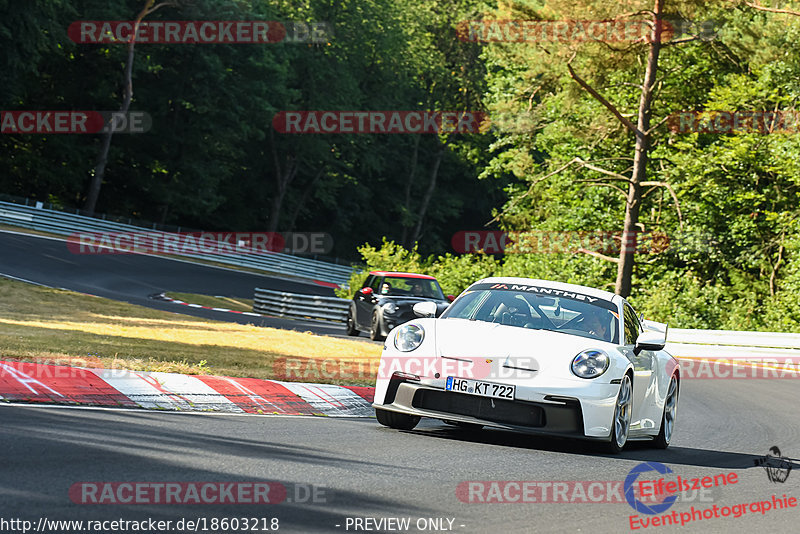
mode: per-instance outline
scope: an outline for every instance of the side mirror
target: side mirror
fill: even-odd
[[[447,295],[446,297],[448,301],[452,303],[455,299],[456,297],[453,295]]]
[[[640,334],[637,339],[634,348],[634,354],[637,355],[643,350],[650,351],[656,351],[661,350],[665,347],[666,341],[665,333],[647,330]]]
[[[653,331],[657,332],[662,333],[666,336],[668,325],[665,323],[660,323],[653,321],[647,320],[643,320],[642,325],[646,331]]]
[[[360,291],[363,295],[368,296],[372,294],[373,294],[373,289],[370,287],[365,287],[360,290]]]
[[[424,302],[420,302],[414,305],[412,309],[415,315],[422,318],[429,317],[435,317],[437,312],[437,307],[436,302],[426,301]]]

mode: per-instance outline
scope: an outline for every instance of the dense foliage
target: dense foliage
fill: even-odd
[[[304,0],[289,3],[252,0],[195,0],[159,9],[149,20],[235,20],[330,21],[334,32],[328,43],[253,45],[137,45],[133,71],[134,97],[131,108],[149,112],[154,128],[146,135],[115,135],[97,210],[203,229],[325,231],[334,235],[336,256],[363,260],[369,268],[422,271],[437,275],[447,293],[456,293],[477,278],[492,275],[539,277],[614,289],[616,259],[578,252],[497,256],[453,254],[449,240],[456,231],[490,228],[521,232],[554,231],[622,232],[636,138],[609,109],[635,121],[641,99],[649,42],[544,41],[533,43],[464,42],[457,37],[458,22],[469,20],[648,20],[655,1],[531,0],[503,3],[474,0]],[[649,316],[677,327],[800,331],[800,124],[781,132],[679,133],[661,120],[678,111],[795,111],[800,93],[800,16],[759,7],[800,11],[794,2],[686,1],[663,1],[664,14],[686,32],[661,48],[651,107],[653,129],[637,225],[642,231],[668,234],[672,246],[657,254],[636,254],[630,299]],[[0,109],[117,109],[121,103],[125,46],[76,44],[67,38],[67,28],[74,20],[130,20],[141,10],[143,0],[57,0],[23,3],[0,0],[0,41],[6,53],[1,75]],[[77,207],[82,207],[100,145],[100,136],[0,136],[0,192]],[[486,110],[496,127],[476,135],[293,135],[274,132],[271,119],[281,110]],[[607,101],[607,106],[578,83],[577,75]]]
[[[200,229],[227,230],[327,231],[334,237],[336,256],[357,260],[356,245],[388,236],[410,245],[416,239],[429,252],[445,249],[453,232],[484,220],[506,198],[501,189],[475,179],[487,160],[488,135],[453,135],[443,151],[444,137],[433,135],[278,134],[272,129],[273,116],[283,110],[469,110],[479,106],[486,82],[478,45],[464,46],[456,37],[455,24],[472,12],[468,2],[427,2],[423,0],[313,0],[294,2],[268,2],[261,0],[181,0],[149,14],[144,21],[172,20],[279,21],[290,31],[297,22],[325,22],[332,28],[327,43],[290,35],[283,42],[268,44],[136,44],[133,66],[133,99],[130,109],[150,113],[154,127],[144,135],[114,135],[96,211]],[[146,0],[56,0],[44,2],[0,1],[0,38],[5,58],[0,75],[0,110],[119,110],[123,95],[124,69],[128,52],[126,44],[78,44],[69,39],[67,29],[75,21],[133,20]],[[102,139],[99,135],[4,135],[0,139],[0,192],[83,209]],[[441,151],[442,155],[428,209],[419,209],[430,185],[433,164]]]

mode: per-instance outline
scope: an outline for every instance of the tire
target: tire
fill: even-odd
[[[346,322],[346,334],[349,336],[359,336],[359,330],[355,326],[355,322],[352,315],[352,311],[349,311]]]
[[[376,408],[375,411],[377,420],[381,425],[400,430],[411,430],[420,422],[421,417],[417,416],[413,416],[396,412]]]
[[[676,420],[679,391],[679,386],[677,376],[673,375],[668,386],[664,409],[662,415],[661,428],[658,435],[654,439],[652,443],[654,448],[665,449],[669,447],[674,430],[674,425]]]
[[[473,423],[461,422],[446,420],[442,420],[445,424],[457,427],[464,429],[473,430],[481,430],[484,426],[484,425]]]
[[[381,334],[380,316],[378,310],[375,310],[372,315],[370,331],[370,337],[372,340],[379,341],[383,340],[386,337]]]
[[[632,382],[629,374],[625,374],[620,384],[620,387],[615,404],[614,416],[612,420],[611,438],[606,448],[610,452],[614,454],[620,453],[624,448],[626,444],[630,427],[631,413],[633,397]]]

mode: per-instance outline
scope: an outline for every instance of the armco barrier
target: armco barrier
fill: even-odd
[[[668,329],[668,342],[665,348],[673,356],[686,358],[721,359],[733,359],[747,361],[754,361],[768,359],[775,359],[781,362],[789,360],[800,361],[800,334],[710,330]]]
[[[714,360],[725,359],[736,359],[744,362],[774,359],[783,362],[790,360],[800,363],[800,334],[710,330],[668,329],[666,350],[677,358],[698,358]],[[331,297],[321,297],[256,289],[254,308],[254,312],[299,318],[310,318],[345,322],[351,300]]]
[[[65,236],[81,232],[142,232],[162,234],[166,233],[152,229],[99,219],[76,214],[4,202],[0,202],[0,223]],[[216,253],[202,254],[192,254],[191,257],[278,274],[295,276],[340,285],[348,281],[353,271],[352,266],[340,265],[304,258],[282,253],[271,253],[237,254]]]
[[[350,300],[333,297],[326,297],[289,293],[280,292],[256,288],[255,293],[253,311],[258,313],[299,318],[320,319],[341,322],[346,321]]]

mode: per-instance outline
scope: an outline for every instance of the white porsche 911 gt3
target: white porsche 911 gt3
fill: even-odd
[[[423,416],[442,420],[446,423],[475,428],[489,426],[531,433],[604,441],[612,452],[620,452],[629,440],[652,440],[655,447],[666,448],[672,439],[676,416],[680,382],[680,368],[676,359],[663,350],[666,342],[667,324],[640,320],[628,302],[618,295],[584,286],[524,278],[487,278],[470,285],[438,319],[434,303],[422,302],[413,307],[419,318],[395,328],[386,339],[377,379],[374,405],[379,423],[397,429],[413,429]]]

